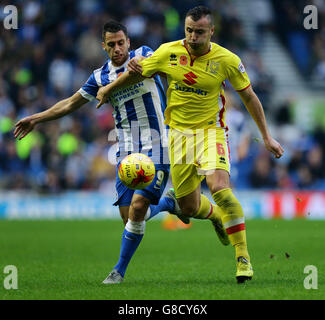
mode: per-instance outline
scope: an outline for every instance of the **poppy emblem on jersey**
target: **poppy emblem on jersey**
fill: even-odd
[[[188,64],[188,60],[186,55],[182,55],[181,57],[180,55],[179,62],[182,66],[184,66]]]
[[[186,79],[187,80],[183,80],[183,82],[184,82],[188,85],[193,85],[198,82],[193,79],[195,79],[198,77],[192,72],[190,72],[184,75]]]

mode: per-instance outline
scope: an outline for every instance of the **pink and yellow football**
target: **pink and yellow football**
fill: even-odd
[[[143,189],[150,185],[153,180],[155,176],[155,167],[153,161],[147,156],[143,154],[139,153],[132,153],[124,158],[121,162],[118,169],[118,174],[120,179],[124,185],[131,189],[136,189],[138,190]]]

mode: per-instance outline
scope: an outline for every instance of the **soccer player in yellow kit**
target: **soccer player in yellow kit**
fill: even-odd
[[[230,241],[234,247],[237,266],[236,276],[238,284],[252,278],[253,272],[247,247],[244,215],[242,207],[230,188],[230,160],[227,139],[227,127],[225,121],[226,107],[224,93],[224,82],[227,78],[238,93],[247,109],[259,128],[266,148],[277,158],[281,157],[284,151],[280,144],[270,136],[262,105],[252,89],[249,78],[239,57],[228,50],[210,41],[214,31],[214,27],[210,9],[200,6],[188,11],[185,21],[185,39],[163,44],[156,50],[152,56],[141,61],[134,59],[129,64],[130,72],[119,79],[119,85],[123,85],[132,79],[136,78],[133,73],[138,72],[144,77],[151,77],[157,73],[163,73],[167,75],[168,84],[167,97],[167,107],[165,111],[165,124],[169,125],[169,150],[171,165],[171,174],[176,198],[183,215],[195,218],[212,220],[221,219]],[[201,183],[204,177],[216,205],[211,204],[207,197],[201,194]],[[99,106],[106,100],[105,87],[97,97],[100,101]]]

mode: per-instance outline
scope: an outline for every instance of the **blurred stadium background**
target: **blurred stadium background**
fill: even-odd
[[[18,119],[49,107],[59,100],[68,97],[80,88],[93,70],[101,66],[107,57],[101,47],[101,27],[110,18],[123,22],[128,28],[132,49],[144,44],[156,49],[161,43],[183,38],[183,22],[186,11],[196,5],[202,4],[213,8],[216,31],[213,40],[238,54],[242,58],[255,90],[263,104],[272,133],[285,147],[285,156],[276,161],[266,152],[256,127],[231,87],[227,86],[228,125],[230,129],[233,186],[248,218],[263,217],[304,217],[312,219],[325,219],[325,0],[214,0],[208,1],[118,0],[62,0],[58,1],[36,0],[9,0],[0,3],[0,218],[119,218],[118,209],[113,207],[116,167],[114,161],[114,141],[108,138],[114,129],[112,111],[108,106],[97,111],[94,103],[89,103],[78,111],[59,120],[43,124],[21,141],[14,141],[12,129]],[[5,16],[3,8],[7,3],[17,6],[19,14],[17,30],[6,30],[1,23]],[[304,30],[304,6],[314,4],[318,10],[318,29]]]

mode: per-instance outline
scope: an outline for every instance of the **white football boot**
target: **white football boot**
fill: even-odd
[[[107,277],[102,283],[105,284],[117,284],[122,283],[123,279],[123,278],[118,271],[114,269]]]

